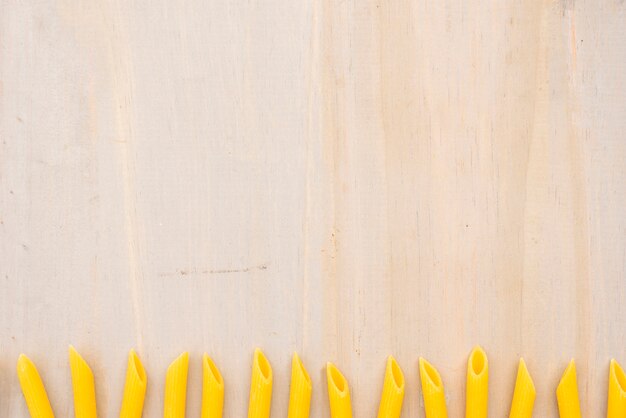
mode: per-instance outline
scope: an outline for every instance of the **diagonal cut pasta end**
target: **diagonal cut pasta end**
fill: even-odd
[[[140,359],[136,352],[132,348],[129,353],[128,360],[128,371],[132,374],[132,378],[138,382],[141,386],[145,387],[147,384],[147,375]]]
[[[327,382],[330,406],[331,418],[351,418],[352,414],[351,401],[348,383],[346,379],[336,366],[329,362],[327,365]]]
[[[120,412],[120,418],[141,418],[143,409],[147,384],[147,375],[143,366],[136,352],[131,348],[128,357],[127,367],[122,404]]]
[[[580,405],[577,385],[576,368],[574,360],[572,359],[565,371],[556,390],[559,412],[561,417],[574,418],[581,418]]]
[[[532,391],[533,396],[536,395],[536,389],[533,381],[526,364],[523,358],[520,358],[519,366],[518,371],[518,379],[523,382],[528,389]]]
[[[290,389],[288,413],[288,418],[309,418],[310,406],[312,391],[312,385],[310,377],[297,353],[294,352],[292,359],[292,367]]]
[[[206,381],[216,385],[223,388],[224,384],[222,376],[219,370],[209,355],[205,353],[203,355],[203,374]]]
[[[443,392],[443,387],[442,380],[438,371],[428,361],[421,357],[420,356],[419,361],[420,374],[422,385],[423,391],[434,392]]]
[[[33,362],[24,354],[19,355],[17,365],[17,372],[23,394],[31,416],[39,418],[54,418],[54,416],[43,382]]]
[[[447,411],[442,380],[440,375],[436,369],[427,361],[425,359],[420,357],[419,362],[420,376],[425,414],[427,418],[447,418]]]
[[[623,369],[615,359],[611,359],[610,366],[610,370],[611,380],[616,388],[619,389],[620,394],[624,397],[626,397],[626,375]]]
[[[168,373],[170,373],[180,368],[188,368],[189,359],[189,355],[188,352],[184,352],[178,356],[168,367]]]
[[[93,373],[88,364],[71,344],[69,347],[69,358],[74,399],[74,408],[76,418],[96,418],[97,415],[96,406],[95,385]]]
[[[394,357],[390,355],[387,360],[387,363],[385,375],[385,381],[389,381],[394,389],[398,392],[404,392],[405,385],[405,381],[403,373],[399,365]]]
[[[211,358],[205,352],[202,359],[203,369],[202,402],[201,413],[201,418],[222,418],[223,413],[224,393],[224,382],[221,373]]]
[[[295,351],[292,358],[292,370],[294,375],[298,376],[298,380],[304,382],[307,387],[311,388],[312,386],[311,378],[310,377],[300,358]]]
[[[94,379],[92,370],[84,359],[77,351],[72,345],[69,345],[69,356],[70,366],[72,374],[72,379],[84,379],[86,378],[92,380]]]
[[[485,352],[480,346],[476,346],[472,351],[468,363],[468,374],[479,378],[483,376],[488,374],[488,361],[487,356]]]
[[[168,367],[166,375],[165,393],[164,400],[164,418],[177,418],[185,416],[186,402],[186,394],[188,370],[189,356],[188,352],[183,352]]]
[[[17,368],[18,374],[35,368],[34,363],[23,353],[19,355],[17,364]]]
[[[250,397],[248,411],[248,418],[269,418],[271,409],[271,403],[273,380],[272,368],[268,360],[259,348],[256,348],[254,352],[250,388]]]
[[[253,368],[260,373],[260,376],[266,381],[272,381],[273,379],[272,369],[270,364],[267,358],[259,348],[256,348],[254,353]]]
[[[516,381],[513,397],[511,405],[510,418],[531,418],[536,396],[536,390],[532,379],[529,373],[523,358],[520,358]]]
[[[335,365],[329,362],[327,364],[327,377],[329,390],[341,397],[349,395],[349,389],[347,381],[343,375]]]
[[[626,375],[623,369],[615,359],[612,359],[610,363],[609,378],[608,400],[607,407],[607,418],[621,418],[626,417]]]
[[[488,374],[489,370],[487,356],[485,352],[480,346],[475,346],[468,359],[466,385],[466,418],[486,418],[488,413]]]
[[[557,396],[564,393],[572,388],[577,386],[576,367],[574,359],[572,358],[563,374],[557,387]]]
[[[399,418],[401,413],[404,395],[404,387],[405,385],[403,373],[394,357],[390,355],[387,360],[384,380],[378,414],[378,418]]]

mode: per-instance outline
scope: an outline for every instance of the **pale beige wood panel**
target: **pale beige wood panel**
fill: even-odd
[[[287,2],[113,1],[1,2],[0,7],[0,415],[27,417],[14,369],[18,353],[27,352],[39,366],[58,417],[73,415],[66,345],[73,342],[95,370],[100,416],[115,417],[120,407],[126,352],[135,346],[150,374],[145,416],[160,415],[166,365],[184,349],[192,353],[187,416],[200,415],[200,354],[207,350],[220,366],[227,382],[226,417],[246,414],[250,359],[255,345],[264,348],[275,370],[273,417],[286,415],[291,353],[297,349],[314,378],[313,417],[328,416],[324,365],[335,361],[351,383],[355,416],[372,416],[376,411],[386,355],[395,354],[408,377],[404,416],[424,416],[417,372],[417,356],[425,356],[441,369],[451,417],[463,415],[465,361],[473,345],[481,343],[491,359],[490,415],[507,416],[519,356],[525,357],[538,389],[535,416],[557,417],[554,389],[569,358],[577,358],[583,412],[589,417],[605,415],[606,378],[610,356],[626,363],[626,188],[626,7],[619,1],[446,2],[334,1]]]

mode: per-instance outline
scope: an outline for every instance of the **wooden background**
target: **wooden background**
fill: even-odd
[[[100,417],[118,416],[128,349],[136,347],[148,371],[149,383],[144,417],[161,416],[165,368],[183,349],[191,352],[187,416],[199,417],[202,351],[212,354],[227,381],[225,417],[245,417],[253,347],[262,346],[275,371],[272,417],[286,416],[291,352],[299,351],[314,380],[312,417],[328,417],[324,362],[335,361],[351,383],[355,418],[372,417],[376,414],[386,357],[393,352],[404,370],[408,386],[403,417],[424,417],[416,362],[421,354],[438,367],[444,380],[451,418],[463,416],[466,358],[475,343],[484,346],[490,361],[490,416],[507,417],[519,356],[524,356],[538,388],[535,417],[557,417],[555,387],[570,357],[576,358],[584,417],[605,416],[608,365],[611,356],[626,365],[626,10],[625,1],[441,1],[83,0],[0,1],[0,417],[28,416],[14,370],[18,354],[25,351],[38,365],[58,417],[73,416],[67,345],[72,342],[95,370]]]

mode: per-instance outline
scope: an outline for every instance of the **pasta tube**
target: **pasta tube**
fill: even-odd
[[[73,390],[75,418],[97,418],[96,404],[95,387],[93,372],[85,361],[75,349],[71,344],[69,347],[69,356]]]
[[[466,418],[486,418],[488,406],[488,362],[486,354],[482,348],[478,346],[472,350],[468,361],[466,387]]]
[[[559,414],[561,418],[581,418],[581,415],[576,375],[576,369],[574,360],[572,359],[569,364],[562,377],[556,391],[558,404]]]
[[[33,362],[26,355],[22,354],[18,357],[17,368],[17,373],[25,400],[30,413],[31,418],[55,418],[41,378]]]
[[[626,417],[626,375],[618,363],[612,358],[610,365],[608,399],[607,418],[621,418]]]
[[[520,359],[516,381],[511,408],[509,418],[531,418],[536,394],[535,386],[523,359]]]
[[[210,357],[205,353],[203,356],[203,378],[202,401],[201,418],[221,418],[223,413],[224,393],[224,386],[223,379],[218,369]]]
[[[419,364],[422,392],[424,402],[424,406],[426,418],[447,418],[447,411],[442,380],[436,369],[428,362],[424,359],[420,357]]]
[[[184,352],[171,363],[167,370],[166,378],[164,404],[164,418],[185,418],[186,400],[186,392],[188,369],[189,356],[187,352]]]
[[[270,414],[273,378],[271,367],[267,359],[263,354],[260,349],[256,348],[254,353],[251,379],[249,403],[248,418],[269,418]]]
[[[312,390],[311,380],[298,355],[295,352],[292,359],[292,368],[290,390],[290,396],[288,412],[288,418],[308,418],[309,416]]]
[[[399,418],[401,413],[403,400],[404,396],[405,386],[404,376],[401,369],[393,356],[389,356],[387,362],[381,399],[378,414],[378,418]]]
[[[140,360],[134,350],[131,350],[129,354],[122,404],[120,414],[120,418],[141,418],[144,402],[147,384],[147,376]]]
[[[352,418],[351,402],[348,382],[338,369],[338,368],[331,363],[327,363],[327,378],[329,398],[331,418]]]

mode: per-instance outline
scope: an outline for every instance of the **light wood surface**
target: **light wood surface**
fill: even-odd
[[[312,417],[329,417],[324,365],[333,360],[349,380],[356,418],[376,414],[387,355],[394,353],[407,378],[404,417],[424,417],[416,363],[421,354],[442,372],[451,418],[464,412],[466,358],[475,344],[482,344],[490,359],[490,416],[507,417],[519,358],[524,357],[538,389],[535,417],[557,417],[555,387],[570,358],[577,360],[583,416],[605,416],[609,359],[626,362],[626,8],[624,1],[251,1],[83,0],[35,1],[0,0],[0,417],[27,417],[14,366],[20,351],[28,354],[39,368],[58,417],[73,416],[67,346],[72,343],[95,371],[99,416],[118,416],[128,349],[136,348],[149,374],[144,418],[161,416],[166,366],[184,350],[191,352],[187,417],[199,417],[201,393],[201,354],[208,351],[222,372],[226,384],[225,417],[246,416],[253,348],[262,347],[274,370],[273,418],[287,415],[291,353],[296,349],[313,378]]]

